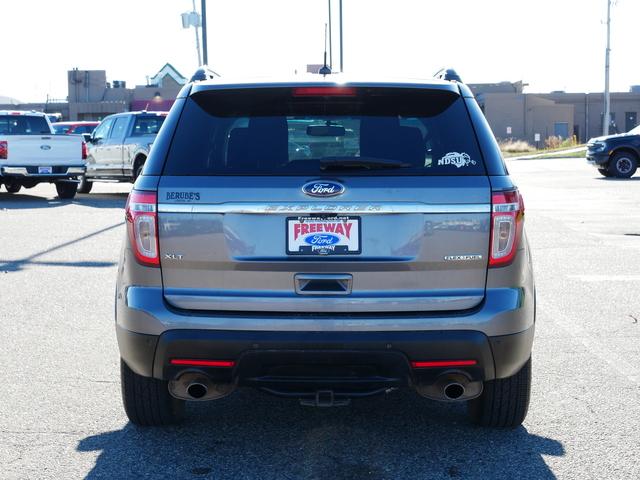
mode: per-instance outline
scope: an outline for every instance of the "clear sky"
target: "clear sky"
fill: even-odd
[[[527,94],[563,90],[570,92],[597,92],[604,91],[607,0],[343,0],[343,68],[345,72],[366,72],[395,76],[429,77],[443,66],[454,67],[466,83],[487,83],[523,80]],[[67,70],[106,70],[108,81],[125,80],[128,87],[146,84],[146,77],[155,75],[167,62],[188,78],[198,66],[195,28],[183,29],[180,14],[193,10],[194,0],[0,0],[0,59],[0,95],[28,102],[67,98]],[[223,76],[305,73],[307,64],[322,63],[329,0],[207,0],[208,57],[210,66]],[[637,33],[640,16],[640,0],[616,0],[611,7],[611,50],[610,91],[629,91],[630,85],[640,85],[640,44]],[[331,0],[333,68],[339,70],[339,0]],[[200,10],[202,0],[195,0],[196,10]]]

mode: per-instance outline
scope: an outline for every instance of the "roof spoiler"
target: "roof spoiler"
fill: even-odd
[[[199,67],[190,79],[190,83],[202,81],[210,80],[216,77],[220,77],[221,76],[211,69],[206,65],[202,65],[204,66]]]
[[[450,68],[442,68],[434,74],[435,78],[448,81],[454,81],[460,83],[464,83],[460,77],[454,69]]]

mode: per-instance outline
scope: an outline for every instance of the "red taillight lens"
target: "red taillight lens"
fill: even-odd
[[[450,360],[448,361],[435,361],[415,362],[411,362],[412,368],[421,368],[444,367],[470,366],[477,365],[477,360]]]
[[[139,264],[156,267],[160,266],[157,229],[157,194],[153,192],[136,191],[134,190],[129,195],[125,209],[126,218],[129,235],[133,252]]]
[[[173,365],[195,366],[214,367],[233,367],[236,363],[233,361],[224,361],[202,360],[180,359],[171,359],[170,362]]]
[[[356,88],[352,87],[294,87],[293,90],[293,96],[356,96]]]
[[[82,159],[87,159],[87,147],[86,142],[83,141],[82,144]]]
[[[491,268],[501,267],[509,265],[514,261],[518,248],[518,243],[524,215],[524,206],[522,198],[518,191],[510,191],[506,192],[493,192],[492,199],[491,240],[489,266]]]
[[[4,141],[0,142],[0,159],[8,159],[8,142]]]

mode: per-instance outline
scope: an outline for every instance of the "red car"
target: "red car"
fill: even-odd
[[[77,134],[75,135],[89,134],[89,136],[100,122],[94,121],[71,121],[67,122],[58,122],[51,124],[56,134]]]

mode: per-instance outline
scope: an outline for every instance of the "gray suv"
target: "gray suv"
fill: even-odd
[[[138,425],[166,425],[180,420],[186,402],[217,399],[242,386],[314,406],[333,406],[407,387],[427,398],[447,402],[467,402],[471,421],[481,426],[514,427],[523,422],[529,406],[535,313],[535,291],[530,253],[523,224],[525,207],[487,123],[468,87],[449,76],[421,81],[372,81],[337,75],[312,75],[289,80],[259,81],[194,80],[184,87],[162,127],[141,176],[137,180],[126,204],[127,230],[119,265],[116,296],[116,331],[120,350],[123,402],[130,421]]]

